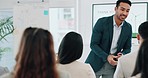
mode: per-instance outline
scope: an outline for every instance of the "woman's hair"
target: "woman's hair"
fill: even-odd
[[[58,78],[58,74],[55,65],[56,65],[55,58],[53,43],[53,39],[51,33],[48,31],[40,28],[36,28],[28,27],[30,28],[26,28],[22,36],[21,42],[20,43],[20,47],[18,53],[16,57],[16,65],[14,71],[14,78]]]
[[[141,78],[147,78],[148,76],[148,39],[145,39],[141,45],[139,51],[138,56],[136,61],[136,65],[134,71],[132,75],[133,76],[138,75],[136,74],[141,73]]]
[[[59,63],[63,64],[67,64],[72,62],[78,59],[82,56],[83,47],[83,43],[81,35],[75,32],[70,32],[66,34],[61,43],[59,47],[58,53],[58,57]]]
[[[146,22],[141,23],[138,29],[138,32],[142,38],[143,39],[147,39],[148,37],[148,21],[144,21]]]

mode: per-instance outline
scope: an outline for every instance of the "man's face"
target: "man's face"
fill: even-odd
[[[129,13],[130,9],[130,5],[126,3],[121,2],[118,7],[115,7],[115,14],[118,20],[123,21],[126,19]]]

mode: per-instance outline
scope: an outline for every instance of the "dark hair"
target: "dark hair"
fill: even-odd
[[[131,7],[131,1],[127,0],[118,0],[116,3],[116,7],[118,7],[119,6],[121,2],[129,4]]]
[[[67,64],[72,62],[78,59],[82,56],[83,47],[83,43],[81,35],[75,32],[70,32],[66,34],[61,43],[59,49],[58,53],[58,57],[59,63],[63,64]]]
[[[145,39],[141,45],[139,51],[138,58],[137,56],[136,65],[134,71],[132,75],[133,76],[138,75],[136,74],[141,73],[141,78],[147,78],[148,76],[148,39]]]
[[[148,38],[148,21],[144,22],[139,26],[138,32],[143,39],[144,39]]]
[[[51,33],[49,31],[39,28],[34,28],[28,27],[30,28],[26,28],[22,36],[21,42],[20,43],[20,47],[18,53],[16,57],[16,63],[14,71],[14,78],[58,78],[58,74],[55,66],[56,66],[54,50],[53,43],[53,39]]]

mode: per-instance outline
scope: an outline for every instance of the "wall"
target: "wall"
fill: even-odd
[[[49,29],[49,22],[48,24],[49,20],[48,11],[49,6],[48,5],[50,4],[46,3],[31,3],[27,4],[18,4],[14,6],[13,11],[13,24],[15,28],[14,34],[16,42],[15,41],[14,47],[15,45],[14,54],[16,55],[20,41],[22,34],[25,28],[30,27],[30,26],[33,27],[37,27],[47,29]]]
[[[11,8],[16,4],[16,0],[0,0],[0,9],[6,9]]]
[[[18,1],[21,3],[41,3],[43,1],[47,3],[50,1],[48,0],[0,0],[0,9],[9,9],[14,8],[12,7],[16,5]]]

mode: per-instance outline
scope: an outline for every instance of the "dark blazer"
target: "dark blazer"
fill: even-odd
[[[90,64],[92,67],[94,71],[95,72],[99,71],[105,63],[106,61],[107,63],[107,58],[110,53],[110,51],[113,35],[113,16],[109,16],[111,17],[104,17],[99,19],[96,23],[93,29],[93,33],[92,34],[90,48],[91,46],[91,51],[85,62]],[[126,54],[130,52],[131,50],[131,46],[132,32],[132,28],[130,24],[125,21],[124,21],[121,32],[120,36],[117,43],[118,47],[117,45],[117,50],[115,54],[113,55],[117,55],[118,52],[123,52],[121,53]]]

